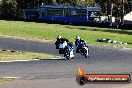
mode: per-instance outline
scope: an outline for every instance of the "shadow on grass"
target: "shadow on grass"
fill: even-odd
[[[113,30],[115,29],[106,29],[102,30],[98,29],[94,29],[90,31],[100,31],[105,32],[114,33],[123,34],[132,35],[132,32],[124,30],[118,29]]]
[[[132,42],[128,42],[128,44],[132,45]]]
[[[74,27],[66,26],[66,28],[75,29],[83,30],[94,31],[98,31],[105,32],[114,33],[123,34],[132,35],[132,31],[125,30],[119,29],[102,29],[98,28],[100,29],[94,28],[90,28],[92,29],[88,28]]]

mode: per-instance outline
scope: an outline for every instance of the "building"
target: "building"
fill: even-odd
[[[132,11],[124,15],[124,24],[132,24]],[[121,21],[121,17],[117,17],[116,20],[116,22],[120,23]]]
[[[132,24],[132,11],[130,12],[124,16],[124,24]]]

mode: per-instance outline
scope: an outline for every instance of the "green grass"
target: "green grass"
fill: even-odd
[[[0,23],[0,35],[8,35],[21,37],[34,38],[42,39],[47,40],[55,40],[57,35],[59,34],[73,42],[75,38],[76,35],[78,35],[82,38],[89,42],[91,44],[104,45],[104,44],[106,45],[126,47],[132,47],[132,30],[123,30],[119,29],[101,28],[94,27],[80,26],[64,25],[56,24],[52,24],[40,23],[30,22],[12,21],[5,21],[1,20]],[[118,44],[110,44],[100,43],[94,42],[98,39],[102,39],[103,38],[107,38],[119,41],[128,43],[128,45],[127,46]]]
[[[6,84],[14,81],[16,79],[10,79],[0,78],[0,85]]]
[[[26,52],[15,52],[5,51],[1,51],[0,49],[0,61],[8,61],[21,60],[32,60],[38,58],[42,60],[43,59],[48,59],[53,58],[56,56],[45,54],[34,53]]]

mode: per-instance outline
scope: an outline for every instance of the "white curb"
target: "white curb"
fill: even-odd
[[[18,60],[6,61],[0,61],[1,62],[23,62],[34,61],[38,61],[40,59],[35,59],[33,60]]]
[[[0,63],[4,63],[5,62],[5,63],[18,62],[22,62],[35,61],[40,61],[42,59],[34,59],[32,60],[17,60],[7,61],[0,61]],[[55,58],[50,58],[49,60],[59,59],[63,59],[63,58],[59,56]],[[45,59],[43,60],[47,60],[49,59]]]
[[[1,77],[4,79],[21,79],[21,77]]]

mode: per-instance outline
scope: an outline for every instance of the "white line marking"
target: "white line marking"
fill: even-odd
[[[42,59],[34,59],[32,60],[17,60],[5,61],[0,61],[0,63],[4,63],[3,62],[7,63],[8,61],[8,63],[15,62],[23,62],[34,61],[38,61]],[[55,58],[50,58],[49,60],[59,59],[63,59],[63,58],[59,56]],[[49,59],[45,59],[43,60],[47,60]]]
[[[4,79],[20,79],[22,77],[1,77]]]
[[[34,61],[38,61],[40,59],[34,59],[32,60],[18,60],[6,61],[0,61],[1,62],[21,62]]]

